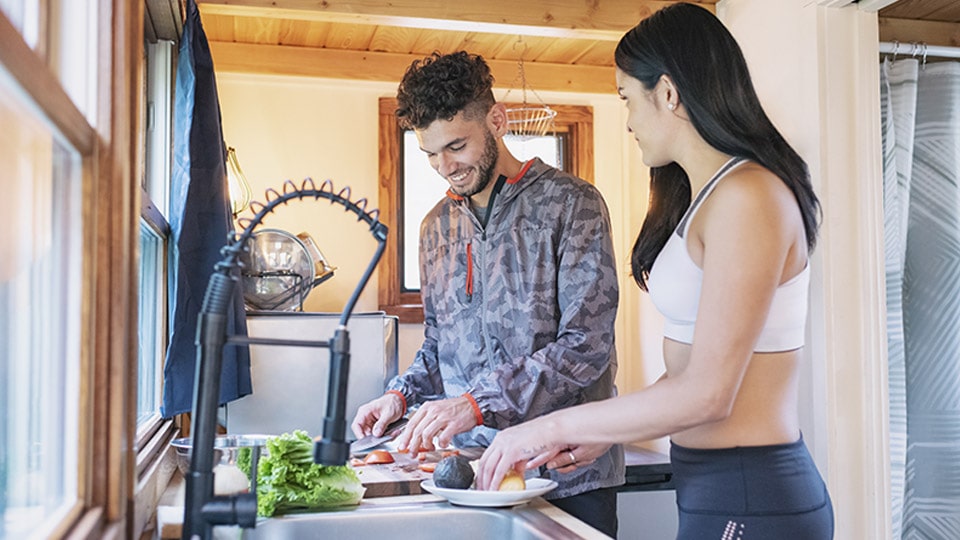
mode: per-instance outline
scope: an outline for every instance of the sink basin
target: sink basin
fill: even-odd
[[[258,521],[256,529],[244,529],[241,538],[249,540],[271,539],[322,539],[341,538],[355,540],[380,540],[399,537],[412,540],[422,540],[460,538],[488,538],[522,540],[579,539],[583,538],[528,504],[508,509],[461,507],[445,502],[424,502],[388,504],[362,504],[355,508],[335,511],[283,516]]]

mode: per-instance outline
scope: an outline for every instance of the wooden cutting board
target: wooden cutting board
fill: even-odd
[[[418,468],[423,463],[437,463],[442,457],[442,451],[425,452],[422,461],[417,454],[412,455],[396,452],[391,452],[395,463],[384,464],[353,466],[366,490],[363,498],[370,498],[417,494],[424,493],[419,484],[423,480],[432,478],[432,473],[424,472]],[[458,450],[460,454],[472,460],[477,459],[483,454],[483,448],[466,448]]]

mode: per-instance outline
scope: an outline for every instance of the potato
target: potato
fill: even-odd
[[[506,474],[499,486],[498,491],[522,491],[526,489],[525,479],[523,475],[515,470],[512,470]]]

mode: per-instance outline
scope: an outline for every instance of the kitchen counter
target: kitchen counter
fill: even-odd
[[[395,454],[397,461],[391,464],[356,467],[359,476],[367,490],[361,505],[406,503],[439,502],[443,499],[430,494],[424,494],[420,487],[420,482],[433,476],[418,469],[419,461],[403,454]],[[669,460],[664,454],[635,446],[626,446],[625,450],[626,472],[626,482],[618,491],[625,492],[671,489]],[[180,538],[183,513],[184,480],[178,473],[168,487],[157,508],[157,530],[160,538]],[[528,505],[583,537],[592,540],[608,537],[538,497]],[[482,449],[465,449],[460,452],[470,458],[479,457]]]
[[[163,539],[180,539],[182,534],[183,500],[184,483],[182,477],[178,475],[168,488],[157,509],[157,537]],[[541,498],[538,497],[522,507],[537,511],[585,540],[610,540],[607,536]],[[445,500],[432,494],[388,496],[362,499],[359,508],[394,507],[401,505],[408,505],[412,508],[428,505],[450,505]],[[236,537],[236,533],[229,531],[226,535],[215,533],[218,537]],[[226,531],[239,530],[235,527],[226,527]],[[357,507],[352,507],[347,511],[356,511]],[[488,508],[483,510],[496,510]]]

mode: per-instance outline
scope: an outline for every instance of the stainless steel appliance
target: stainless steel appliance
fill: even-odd
[[[302,428],[312,436],[320,435],[326,410],[330,355],[327,349],[299,347],[271,347],[250,345],[253,394],[225,405],[226,428],[229,433],[251,433],[278,434]],[[360,405],[382,394],[387,382],[398,373],[398,319],[380,312],[353,314],[346,325],[350,335],[350,371],[348,379],[346,418],[349,425]],[[306,340],[325,340],[331,337],[339,322],[340,313],[280,312],[247,312],[248,334],[253,337]]]

